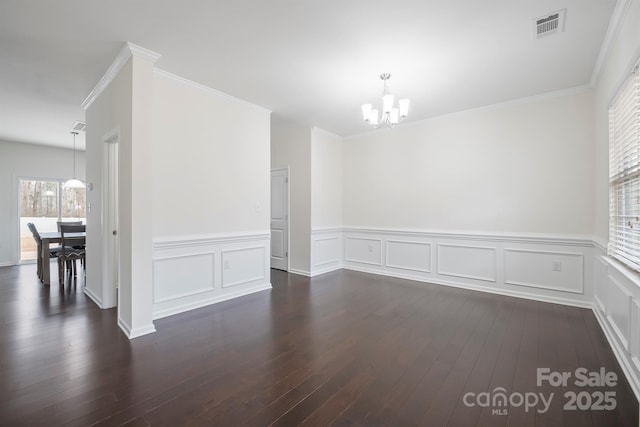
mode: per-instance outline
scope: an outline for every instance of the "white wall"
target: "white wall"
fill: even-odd
[[[289,168],[290,175],[289,179],[290,203],[290,244],[289,253],[290,271],[310,275],[311,199],[311,128],[294,124],[276,117],[272,117],[271,128],[271,168]]]
[[[326,227],[334,228],[342,226],[342,185],[343,179],[342,144],[342,138],[318,128],[312,128],[311,134],[311,228]]]
[[[270,288],[269,268],[270,206],[270,111],[160,70],[156,70],[153,77],[153,145],[150,151],[152,162],[153,256],[154,288],[153,303],[154,319],[256,291]]]
[[[87,192],[87,202],[92,208],[87,210],[87,248],[87,275],[85,292],[93,298],[99,306],[104,308],[111,307],[116,304],[111,292],[103,287],[103,274],[107,269],[105,254],[105,242],[108,238],[103,229],[103,210],[107,208],[103,203],[103,176],[102,163],[104,147],[103,136],[119,127],[120,143],[130,144],[132,115],[131,110],[132,75],[132,63],[128,62],[101,95],[86,111],[87,128],[86,132],[87,178],[87,185],[91,184],[93,189]]]
[[[344,224],[350,226],[405,228],[424,230],[441,230],[557,234],[590,234],[593,227],[593,176],[592,167],[593,145],[593,100],[590,91],[562,96],[537,98],[444,116],[419,123],[366,134],[348,139],[344,142]]]
[[[70,179],[73,171],[73,151],[68,149],[5,141],[0,141],[0,205],[0,266],[16,264],[19,260],[19,210],[18,206],[19,188],[19,178],[27,178],[63,180]],[[85,180],[85,153],[81,151],[76,151],[76,174],[78,179]]]
[[[343,183],[343,145],[342,138],[318,128],[311,128],[311,244],[310,275],[314,275],[340,268],[342,255],[341,232],[343,211],[342,207],[343,201],[342,193]]]
[[[270,113],[264,109],[219,95],[195,86],[189,86],[165,73],[154,74],[153,123],[153,145],[151,154],[153,158],[153,238],[157,239],[179,236],[217,233],[264,232],[269,230],[270,182]]]
[[[109,83],[86,108],[87,130],[87,181],[93,184],[93,190],[88,192],[87,201],[92,204],[87,216],[87,284],[85,292],[102,307],[114,306],[114,292],[108,284],[106,252],[111,231],[103,221],[108,208],[103,203],[103,172],[102,163],[105,152],[105,136],[117,130],[118,138],[118,173],[119,177],[118,200],[119,271],[118,276],[118,324],[127,336],[131,338],[155,331],[152,320],[152,257],[151,156],[151,105],[153,64],[150,60],[133,55],[129,47],[125,46],[114,64],[123,61],[122,67],[115,71]],[[104,75],[112,75],[112,68]]]

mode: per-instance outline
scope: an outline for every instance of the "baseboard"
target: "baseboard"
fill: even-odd
[[[296,269],[290,268],[288,272],[294,274],[300,275],[308,277],[312,277],[310,272],[309,271]]]
[[[0,267],[9,267],[15,265],[14,263],[10,262],[0,262]]]
[[[228,300],[247,295],[257,292],[271,289],[272,287],[271,283],[261,284],[261,285],[244,288],[239,291],[226,293],[226,294],[215,295],[214,297],[176,306],[173,306],[167,309],[154,312],[154,320],[196,309]]]
[[[637,378],[632,367],[629,364],[626,350],[620,346],[620,345],[609,325],[607,321],[596,307],[593,305],[592,310],[610,346],[628,381],[638,401],[640,401],[640,378]]]
[[[588,302],[563,298],[532,294],[491,287],[487,287],[456,282],[410,275],[410,274],[393,273],[378,270],[352,266],[343,266],[344,269],[391,277],[404,279],[443,286],[453,287],[480,292],[488,293],[511,297],[520,298],[542,302],[572,306],[582,308],[592,308],[592,304]]]
[[[145,326],[132,329],[125,321],[119,318],[118,321],[118,325],[124,333],[130,340],[141,336],[156,332],[155,326],[151,322],[151,324]]]
[[[343,269],[343,265],[335,265],[325,268],[317,269],[312,272],[311,273],[309,277],[316,277],[320,275],[335,271],[337,271]]]
[[[88,288],[84,286],[84,294],[90,298],[99,308],[104,309],[106,308],[103,306],[101,298],[100,298]]]

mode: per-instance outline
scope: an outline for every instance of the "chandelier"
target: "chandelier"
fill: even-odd
[[[391,76],[388,72],[380,75],[380,78],[384,81],[382,116],[379,117],[379,109],[373,109],[372,104],[363,104],[362,109],[363,117],[365,122],[371,125],[376,129],[384,126],[392,128],[407,116],[410,102],[409,99],[400,99],[398,102],[398,107],[393,107],[394,99],[394,95],[391,94],[388,85],[388,81]]]

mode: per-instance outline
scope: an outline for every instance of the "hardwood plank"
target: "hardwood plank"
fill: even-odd
[[[116,310],[99,310],[82,292],[82,285],[44,288],[35,275],[35,265],[0,268],[0,425],[22,426],[155,425],[246,425],[381,426],[448,425],[452,426],[559,425],[638,426],[638,404],[592,312],[587,310],[349,271],[332,272],[312,279],[273,270],[273,289],[156,321],[157,333],[128,341],[116,326]],[[491,392],[500,386],[509,391],[565,392],[586,390],[577,387],[557,388],[535,385],[537,367],[546,367],[553,371],[596,370],[601,366],[619,374],[619,383],[611,389],[616,392],[617,409],[607,412],[563,410],[561,395],[545,414],[510,407],[508,416],[493,414],[491,408],[467,407],[462,399],[466,392]]]

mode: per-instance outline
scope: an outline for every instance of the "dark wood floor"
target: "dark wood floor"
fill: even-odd
[[[273,289],[156,321],[157,333],[128,341],[116,326],[116,310],[98,310],[81,292],[82,284],[61,289],[54,283],[49,290],[38,283],[34,265],[0,268],[0,426],[104,425],[317,426],[526,426],[638,426],[638,405],[591,311],[347,271],[336,272],[310,279],[273,270]],[[620,379],[616,387],[560,387],[536,386],[536,368],[572,372],[581,366],[593,372],[602,367],[617,374]],[[492,414],[492,407],[466,406],[479,393],[492,392],[501,386],[510,397],[514,393],[555,393],[549,410],[544,413],[511,406],[506,415]],[[566,392],[615,392],[616,410],[564,410]]]

